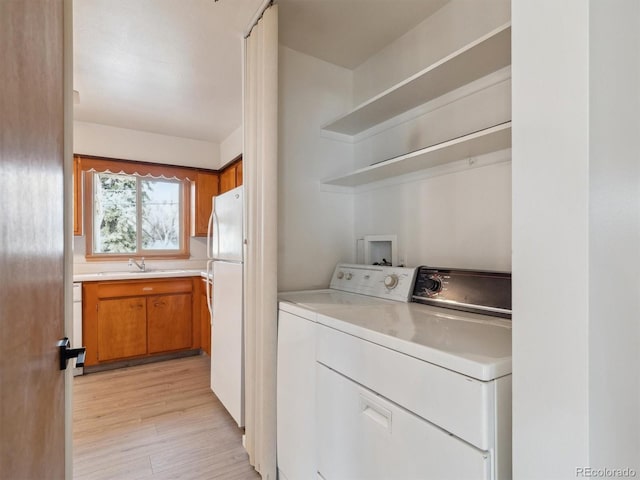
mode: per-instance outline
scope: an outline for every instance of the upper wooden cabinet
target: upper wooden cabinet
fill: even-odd
[[[243,168],[242,161],[239,161],[236,165],[236,186],[241,186],[243,183]]]
[[[74,231],[74,235],[80,236],[83,235],[83,213],[82,206],[83,208],[82,189],[82,180],[81,157],[74,155],[73,164],[73,211]]]
[[[212,209],[212,198],[219,194],[219,177],[217,173],[207,172],[197,172],[195,180],[192,184],[192,194],[191,198],[192,206],[191,236],[207,236],[208,224]]]
[[[242,177],[242,160],[240,159],[227,167],[221,172],[220,177],[220,193],[224,193],[243,184]]]
[[[220,178],[220,193],[224,193],[236,187],[236,170],[235,165],[228,167],[221,173]]]

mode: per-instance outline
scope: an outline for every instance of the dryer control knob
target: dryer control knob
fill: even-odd
[[[347,280],[351,280],[353,276],[352,273],[347,273],[345,277],[346,279]]]
[[[337,275],[336,275],[338,279],[342,279],[344,276],[344,272],[342,271],[338,271]]]
[[[391,289],[395,288],[398,284],[399,280],[397,275],[395,274],[390,274],[392,275],[387,275],[384,279],[384,284],[387,289]]]
[[[434,296],[441,292],[443,287],[442,280],[438,275],[431,275],[424,281],[425,293],[428,296]]]

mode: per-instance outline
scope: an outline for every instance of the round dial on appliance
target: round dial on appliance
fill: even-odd
[[[398,284],[399,280],[397,275],[395,274],[391,274],[384,277],[384,284],[387,289],[391,289],[395,288]]]
[[[430,296],[433,296],[439,293],[442,289],[442,280],[439,276],[434,274],[428,277],[425,282],[425,293]]]
[[[338,271],[337,275],[336,275],[338,279],[342,279],[344,276],[344,272],[342,271]]]
[[[346,280],[351,280],[353,276],[352,273],[348,273],[350,272],[346,273],[346,277],[345,275]]]

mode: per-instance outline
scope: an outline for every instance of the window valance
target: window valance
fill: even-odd
[[[130,175],[147,176],[159,178],[195,181],[197,170],[192,168],[172,166],[125,160],[112,159],[96,157],[88,157],[80,155],[76,155],[79,160],[79,168],[83,171],[93,171],[101,173],[106,172],[117,174],[121,173]]]

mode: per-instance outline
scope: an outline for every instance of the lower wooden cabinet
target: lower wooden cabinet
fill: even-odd
[[[201,350],[211,357],[211,317],[207,302],[207,295],[206,291],[207,285],[207,280],[203,278],[200,283],[200,312],[201,334]]]
[[[182,277],[184,278],[111,281],[83,283],[83,341],[86,348],[85,365],[88,367],[104,363],[186,350],[201,349],[201,312],[200,277]]]
[[[147,298],[147,316],[148,354],[192,348],[192,294],[177,294],[173,295],[156,296]]]
[[[142,297],[132,297],[128,298],[99,300],[97,307],[97,352],[98,361],[106,361],[147,354],[146,309],[146,299]]]

